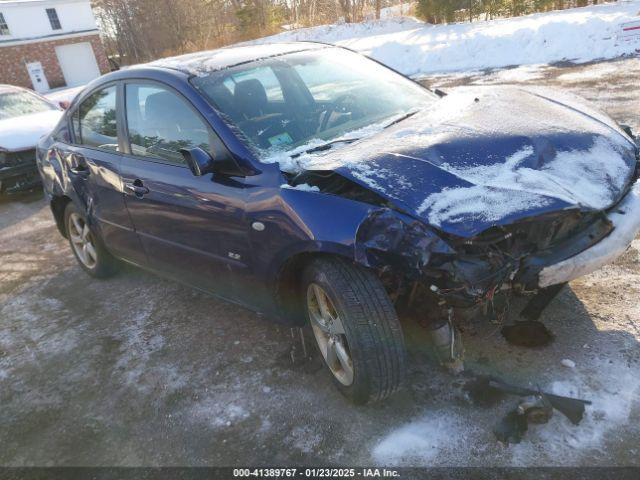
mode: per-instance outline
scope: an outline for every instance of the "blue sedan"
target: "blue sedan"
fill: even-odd
[[[308,326],[339,390],[357,404],[385,398],[400,387],[407,365],[399,311],[430,329],[439,360],[450,366],[463,362],[456,323],[472,315],[502,315],[510,294],[536,294],[522,314],[533,320],[566,282],[599,268],[622,253],[640,229],[639,151],[630,132],[577,98],[537,89],[483,87],[434,93],[389,68],[345,49],[310,42],[236,47],[166,59],[108,74],[92,82],[74,101],[54,131],[38,144],[38,165],[55,220],[81,266],[90,275],[100,278],[114,274],[122,260],[248,307],[288,325]]]

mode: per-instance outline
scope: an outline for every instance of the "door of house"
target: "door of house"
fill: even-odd
[[[50,88],[41,63],[39,62],[26,63],[26,67],[28,71],[33,87],[36,92],[43,93],[49,91]]]
[[[67,86],[78,86],[83,85],[101,75],[98,66],[93,50],[89,42],[71,44],[62,45],[55,47],[57,57],[66,82]]]

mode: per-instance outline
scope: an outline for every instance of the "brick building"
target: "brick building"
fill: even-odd
[[[109,64],[99,34],[89,0],[0,0],[0,83],[12,84],[30,88],[44,93],[52,88],[81,85],[109,71]]]

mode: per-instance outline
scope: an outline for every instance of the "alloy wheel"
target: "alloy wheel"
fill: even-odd
[[[76,213],[70,213],[69,220],[68,231],[72,246],[79,260],[86,268],[91,269],[95,268],[98,260],[98,256],[92,236],[88,226],[83,218]]]
[[[315,283],[311,283],[307,290],[307,305],[312,329],[320,350],[327,365],[336,379],[345,386],[353,384],[354,372],[353,363],[343,324],[338,312],[324,289]]]

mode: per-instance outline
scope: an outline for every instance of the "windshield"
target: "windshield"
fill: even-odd
[[[226,121],[235,125],[255,148],[261,158],[265,159],[276,153],[289,152],[303,145],[328,142],[357,130],[367,132],[366,128],[422,108],[437,100],[436,96],[408,79],[360,55],[339,48],[326,48],[317,50],[300,52],[248,63],[197,77],[191,81],[222,114]]]
[[[57,109],[53,105],[28,92],[20,91],[0,93],[0,120],[22,116]]]

